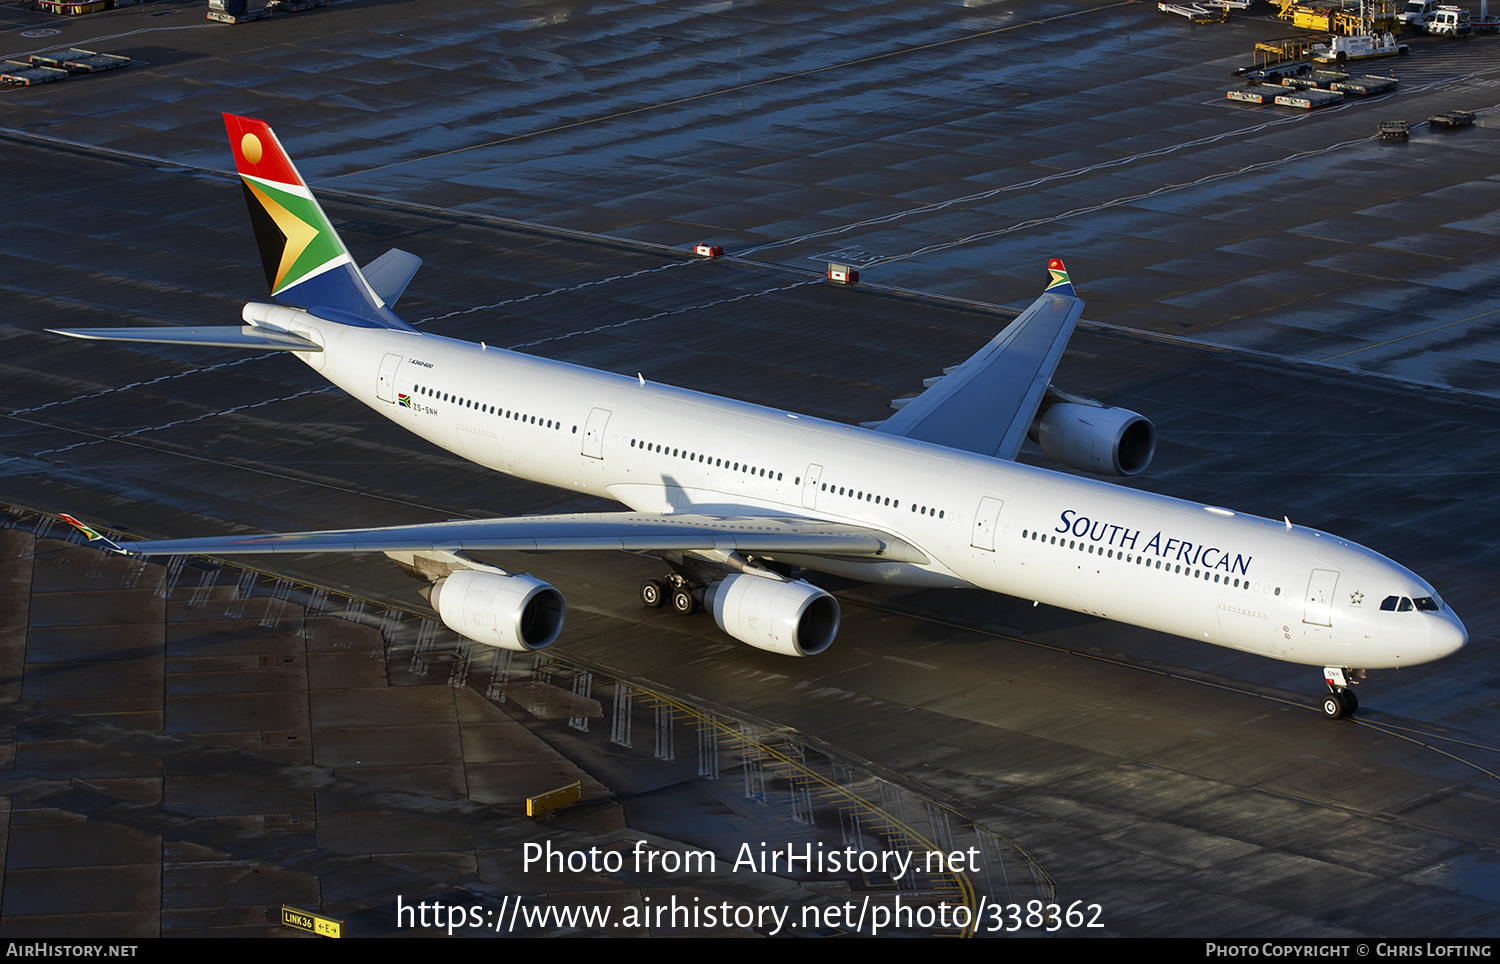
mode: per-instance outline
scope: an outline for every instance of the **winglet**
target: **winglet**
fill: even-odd
[[[105,548],[112,552],[123,555],[129,555],[129,553],[119,545],[77,519],[65,513],[59,513],[59,518],[84,534],[88,539],[90,543],[101,542]]]
[[[1048,269],[1052,280],[1045,290],[1047,292],[1072,297],[1077,297],[1072,286],[1065,266],[1061,259],[1053,258],[1048,261]]]

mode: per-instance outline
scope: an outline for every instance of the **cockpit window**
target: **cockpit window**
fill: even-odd
[[[1379,608],[1384,611],[1412,612],[1410,611],[1437,612],[1443,609],[1443,602],[1435,593],[1434,595],[1414,598],[1393,595],[1385,598],[1381,603]]]

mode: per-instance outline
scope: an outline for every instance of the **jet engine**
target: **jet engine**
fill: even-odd
[[[517,651],[539,650],[551,644],[562,631],[566,609],[562,595],[553,587],[528,575],[507,575],[466,569],[454,572],[437,581],[430,591],[430,602],[446,626],[467,638],[486,645]]]
[[[1156,447],[1156,433],[1153,424],[1143,416],[1125,409],[1060,401],[1045,407],[1032,426],[1028,435],[1038,442],[1046,455],[1073,468],[1104,475],[1133,476],[1144,470],[1150,463]]]
[[[733,574],[710,586],[704,593],[704,603],[722,630],[732,637],[757,648],[784,655],[803,656],[817,655],[829,647],[837,634],[840,623],[840,610],[837,600],[826,592],[802,581],[782,581],[755,575]]]

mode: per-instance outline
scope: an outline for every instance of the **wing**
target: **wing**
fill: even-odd
[[[987,345],[877,427],[877,431],[1014,461],[1085,303],[1076,297],[1062,262],[1054,258],[1048,263],[1053,280],[1041,296]]]
[[[878,530],[786,516],[733,516],[612,512],[472,520],[393,527],[113,543],[70,517],[62,517],[94,539],[103,539],[112,549],[133,555],[223,555],[269,553],[424,551],[546,551],[585,550],[793,552],[827,555],[860,556],[925,563],[926,557],[909,544]]]

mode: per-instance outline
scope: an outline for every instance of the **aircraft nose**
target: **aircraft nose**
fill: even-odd
[[[1441,613],[1442,619],[1433,623],[1429,643],[1430,659],[1435,660],[1451,655],[1467,644],[1468,636],[1464,626],[1454,613],[1449,610]]]

